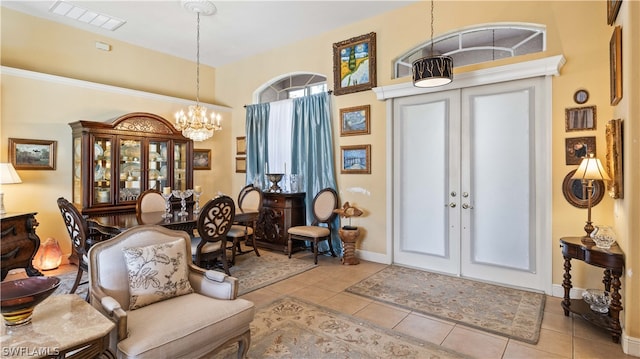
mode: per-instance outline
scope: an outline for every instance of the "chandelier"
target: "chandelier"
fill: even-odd
[[[431,0],[431,33],[430,56],[419,59],[412,63],[413,84],[417,87],[433,87],[445,85],[451,82],[453,78],[453,59],[449,56],[434,56],[433,51],[433,40],[434,8],[433,0]]]
[[[197,17],[197,44],[196,61],[197,65],[196,72],[196,104],[188,107],[187,111],[181,110],[175,114],[176,121],[174,125],[177,130],[181,131],[184,136],[195,141],[203,141],[212,137],[215,131],[219,131],[223,128],[220,123],[221,119],[221,115],[214,112],[207,116],[207,108],[201,105],[199,101],[200,75],[200,14],[207,16],[214,14],[216,10],[215,5],[209,1],[183,0],[182,5],[188,10],[196,13]]]

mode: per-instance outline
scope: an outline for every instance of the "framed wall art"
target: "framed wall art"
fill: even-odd
[[[352,93],[367,90],[376,86],[376,32],[371,33],[359,36],[333,44],[334,95],[339,95]]]
[[[578,104],[583,104],[587,102],[589,98],[589,93],[587,90],[583,89],[578,89],[574,94],[574,102],[576,102]]]
[[[614,24],[621,6],[622,0],[607,0],[607,23],[608,25],[612,25]]]
[[[340,109],[341,129],[341,136],[350,136],[355,135],[370,134],[370,105],[369,105]]]
[[[236,142],[237,154],[239,155],[246,154],[246,137],[244,136],[240,137],[238,137],[236,138]]]
[[[611,105],[616,105],[621,100],[623,95],[622,90],[622,32],[620,26],[616,26],[610,40],[610,101]]]
[[[361,145],[341,146],[341,174],[371,174],[371,145]]]
[[[590,154],[596,155],[596,136],[591,136],[589,137],[585,137],[567,138],[565,141],[566,165],[580,165],[582,158]]]
[[[236,173],[246,173],[246,158],[244,157],[236,157]]]
[[[565,127],[566,131],[594,130],[596,129],[596,121],[597,119],[596,106],[589,106],[583,107],[569,108],[565,109]]]
[[[211,149],[194,149],[193,162],[193,166],[194,170],[211,170]]]
[[[16,170],[56,170],[56,151],[57,141],[9,138],[9,153],[10,161]]]
[[[611,179],[607,185],[609,196],[615,199],[619,199],[624,198],[623,184],[622,155],[622,121],[619,119],[609,120],[606,126],[606,169]]]

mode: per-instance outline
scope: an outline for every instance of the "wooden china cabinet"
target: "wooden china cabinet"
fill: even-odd
[[[162,192],[163,187],[184,190],[193,187],[193,142],[184,136],[166,119],[150,113],[137,112],[127,114],[105,122],[79,121],[68,124],[72,127],[73,159],[72,173],[73,202],[83,214],[94,215],[117,212],[126,212],[135,211],[136,198],[146,189],[155,189]]]

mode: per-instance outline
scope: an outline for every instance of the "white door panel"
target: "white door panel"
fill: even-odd
[[[535,123],[543,121],[543,79],[529,79],[498,84],[399,98],[394,100],[393,124],[394,188],[394,262],[404,265],[512,285],[543,289],[543,280],[536,271],[542,240],[535,230],[539,213],[536,189],[536,143],[545,140],[545,135]]]

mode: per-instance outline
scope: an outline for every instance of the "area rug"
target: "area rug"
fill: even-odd
[[[281,253],[275,253],[265,250],[259,250],[261,257],[257,257],[254,252],[249,252],[245,254],[236,256],[235,265],[230,268],[231,275],[239,279],[239,296],[301,273],[316,267],[313,262],[313,258],[291,258]]]
[[[307,258],[289,258],[285,255],[264,250],[260,250],[260,257],[257,257],[254,252],[249,252],[245,254],[236,256],[235,264],[230,269],[230,274],[238,279],[239,287],[238,294],[242,295],[290,277],[316,267],[311,257]],[[61,284],[54,294],[64,294],[68,293],[72,286],[76,276],[76,270],[68,273],[55,275],[61,279]],[[88,286],[88,275],[84,271],[81,283],[86,283],[80,285],[76,293],[84,297]]]
[[[466,358],[463,355],[432,343],[424,342],[341,313],[293,297],[284,297],[268,305],[258,309],[251,325],[251,343],[247,358],[295,358],[299,359],[338,358],[414,358],[418,359],[429,358]],[[237,344],[234,344],[211,358],[235,358],[237,354]]]
[[[546,296],[542,293],[521,290],[465,279],[397,266],[389,266],[345,290],[348,292],[391,304],[424,314],[445,319],[525,342],[534,344],[538,343]]]

